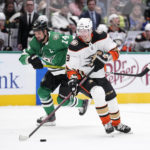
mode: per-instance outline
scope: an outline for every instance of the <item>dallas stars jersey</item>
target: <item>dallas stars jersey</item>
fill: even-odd
[[[73,39],[73,37],[68,35],[65,35],[58,33],[50,31],[49,33],[48,31],[49,37],[49,39],[47,43],[43,44],[40,41],[39,43],[35,37],[34,36],[30,43],[28,48],[24,50],[24,51],[19,59],[22,64],[28,64],[28,59],[30,56],[35,54],[36,55],[40,57],[45,63],[47,65],[61,66],[65,64],[67,51],[69,45]]]

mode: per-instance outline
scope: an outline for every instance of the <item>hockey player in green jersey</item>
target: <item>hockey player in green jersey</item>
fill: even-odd
[[[61,66],[65,65],[66,57],[68,46],[74,38],[71,35],[69,36],[54,32],[48,30],[48,26],[47,21],[44,17],[39,18],[35,22],[33,26],[33,30],[35,35],[29,44],[29,47],[26,49],[24,51],[19,59],[20,61],[23,65],[30,64],[32,65],[34,69],[42,69],[43,67],[43,63],[47,64],[45,65]],[[54,110],[54,106],[51,94],[61,83],[61,87],[60,91],[64,91],[63,88],[63,84],[67,84],[68,83],[68,79],[67,78],[64,70],[55,71],[55,69],[49,69],[42,80],[40,86],[38,90],[38,95],[40,99],[42,105],[47,115],[48,115]],[[79,109],[79,114],[82,115],[86,112],[88,103],[88,100],[81,100],[73,96],[71,96],[71,98],[63,104],[63,106],[67,106],[76,107]],[[44,124],[47,125],[51,125],[49,126],[55,125],[55,121],[56,119],[55,114]],[[59,95],[57,99],[58,104],[62,102],[61,101],[65,98],[63,96]],[[45,120],[45,117],[39,117],[41,118],[37,119],[37,123],[41,123],[44,118]]]

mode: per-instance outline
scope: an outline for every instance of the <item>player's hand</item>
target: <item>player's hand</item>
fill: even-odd
[[[68,83],[69,86],[74,96],[76,96],[78,93],[78,79],[70,79]]]
[[[96,72],[104,67],[104,63],[100,61],[96,58],[93,63],[94,67],[94,72]]]
[[[94,66],[94,71],[96,72],[104,67],[105,63],[107,63],[108,59],[108,55],[111,55],[109,53],[105,54],[101,51],[97,51],[97,52],[94,56],[92,61]]]
[[[34,69],[42,69],[43,67],[43,65],[41,61],[38,56],[34,55],[31,55],[28,60],[28,62],[32,65]]]

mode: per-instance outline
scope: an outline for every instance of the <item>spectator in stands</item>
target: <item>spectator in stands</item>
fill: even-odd
[[[103,0],[97,0],[97,5],[96,3],[97,7],[101,8],[101,15],[103,19],[107,14],[107,10],[106,12],[107,8],[106,10],[105,0],[101,1]]]
[[[60,10],[60,12],[57,12],[53,13],[51,19],[53,31],[54,29],[57,33],[58,32],[66,34],[71,34],[71,35],[75,33],[76,31],[76,26],[78,21],[78,17],[76,16],[72,16],[67,5],[64,5]]]
[[[139,52],[150,52],[150,23],[148,23],[145,27],[145,31],[137,35],[135,39],[135,46],[134,51]]]
[[[8,34],[6,30],[4,25],[5,25],[6,18],[4,13],[2,12],[0,12],[0,51],[4,50],[5,46],[6,47],[8,39]]]
[[[88,10],[82,13],[79,18],[90,18],[92,20],[93,26],[93,30],[97,30],[96,29],[100,23],[102,23],[101,15],[96,12],[95,10],[96,4],[96,0],[87,0],[87,2]]]
[[[117,45],[120,50],[121,50],[124,45],[124,44],[126,37],[126,33],[124,29],[123,31],[123,29],[119,27],[120,22],[119,17],[117,14],[113,14],[111,15],[110,15],[108,20],[110,25],[108,29],[108,33],[113,40],[115,42],[116,42]]]
[[[53,13],[51,19],[52,27],[55,31],[55,29],[62,33],[68,32],[69,30],[69,19],[68,21],[69,13],[69,9],[67,5],[65,5],[59,10],[61,11]]]
[[[38,6],[37,11],[39,14],[45,14],[46,12],[47,3],[46,0],[41,0]]]
[[[68,4],[67,1],[68,0],[51,0],[50,2],[50,6],[49,9],[50,7],[50,12],[53,12],[51,13],[56,12],[60,11],[60,10],[64,5]]]
[[[97,6],[95,6],[95,11],[102,16],[102,11],[101,7]]]
[[[129,0],[123,8],[122,13],[123,15],[128,16],[130,13],[131,15],[132,10],[135,4],[136,6],[137,4],[141,6],[142,13],[144,13],[145,7],[145,6],[142,1],[143,0]]]
[[[109,7],[108,10],[108,16],[110,16],[112,14],[117,14],[119,17],[120,22],[119,27],[123,28],[124,29],[128,29],[129,28],[129,24],[127,18],[121,14],[120,15],[120,11],[119,13],[115,8],[116,7]],[[108,23],[108,19],[106,16],[104,19],[105,24],[110,24]]]
[[[0,0],[0,12],[3,12],[4,8],[5,5],[4,0]]]
[[[15,4],[14,2],[15,6],[15,8],[16,12],[20,12],[23,6],[23,0],[15,0]]]
[[[5,24],[7,28],[9,26],[10,28],[9,20],[16,12],[14,7],[14,3],[13,2],[9,2],[5,4],[4,13],[6,17],[6,23]],[[14,27],[15,25],[16,24],[11,24],[11,27]]]
[[[84,8],[84,4],[85,0],[75,0],[75,1],[70,3],[69,6],[70,11],[72,14],[72,15],[76,16],[80,16]]]
[[[22,49],[27,48],[28,44],[28,39],[30,36],[30,34],[29,34],[32,28],[32,26],[34,22],[38,17],[39,16],[34,10],[34,0],[26,0],[25,7],[25,13],[20,17],[19,22],[18,38],[18,49],[20,50],[24,50]]]
[[[129,16],[129,20],[130,30],[141,30],[142,29],[142,25],[144,22],[144,17],[142,13],[141,6],[137,4],[136,6],[135,4],[130,15]]]
[[[114,9],[116,10],[118,15],[123,13],[121,13],[121,9],[122,9],[120,0],[111,0],[111,2],[109,6],[112,8],[116,8]]]

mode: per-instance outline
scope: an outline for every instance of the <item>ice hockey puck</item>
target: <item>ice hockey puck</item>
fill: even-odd
[[[46,142],[46,139],[40,139],[40,142]]]

